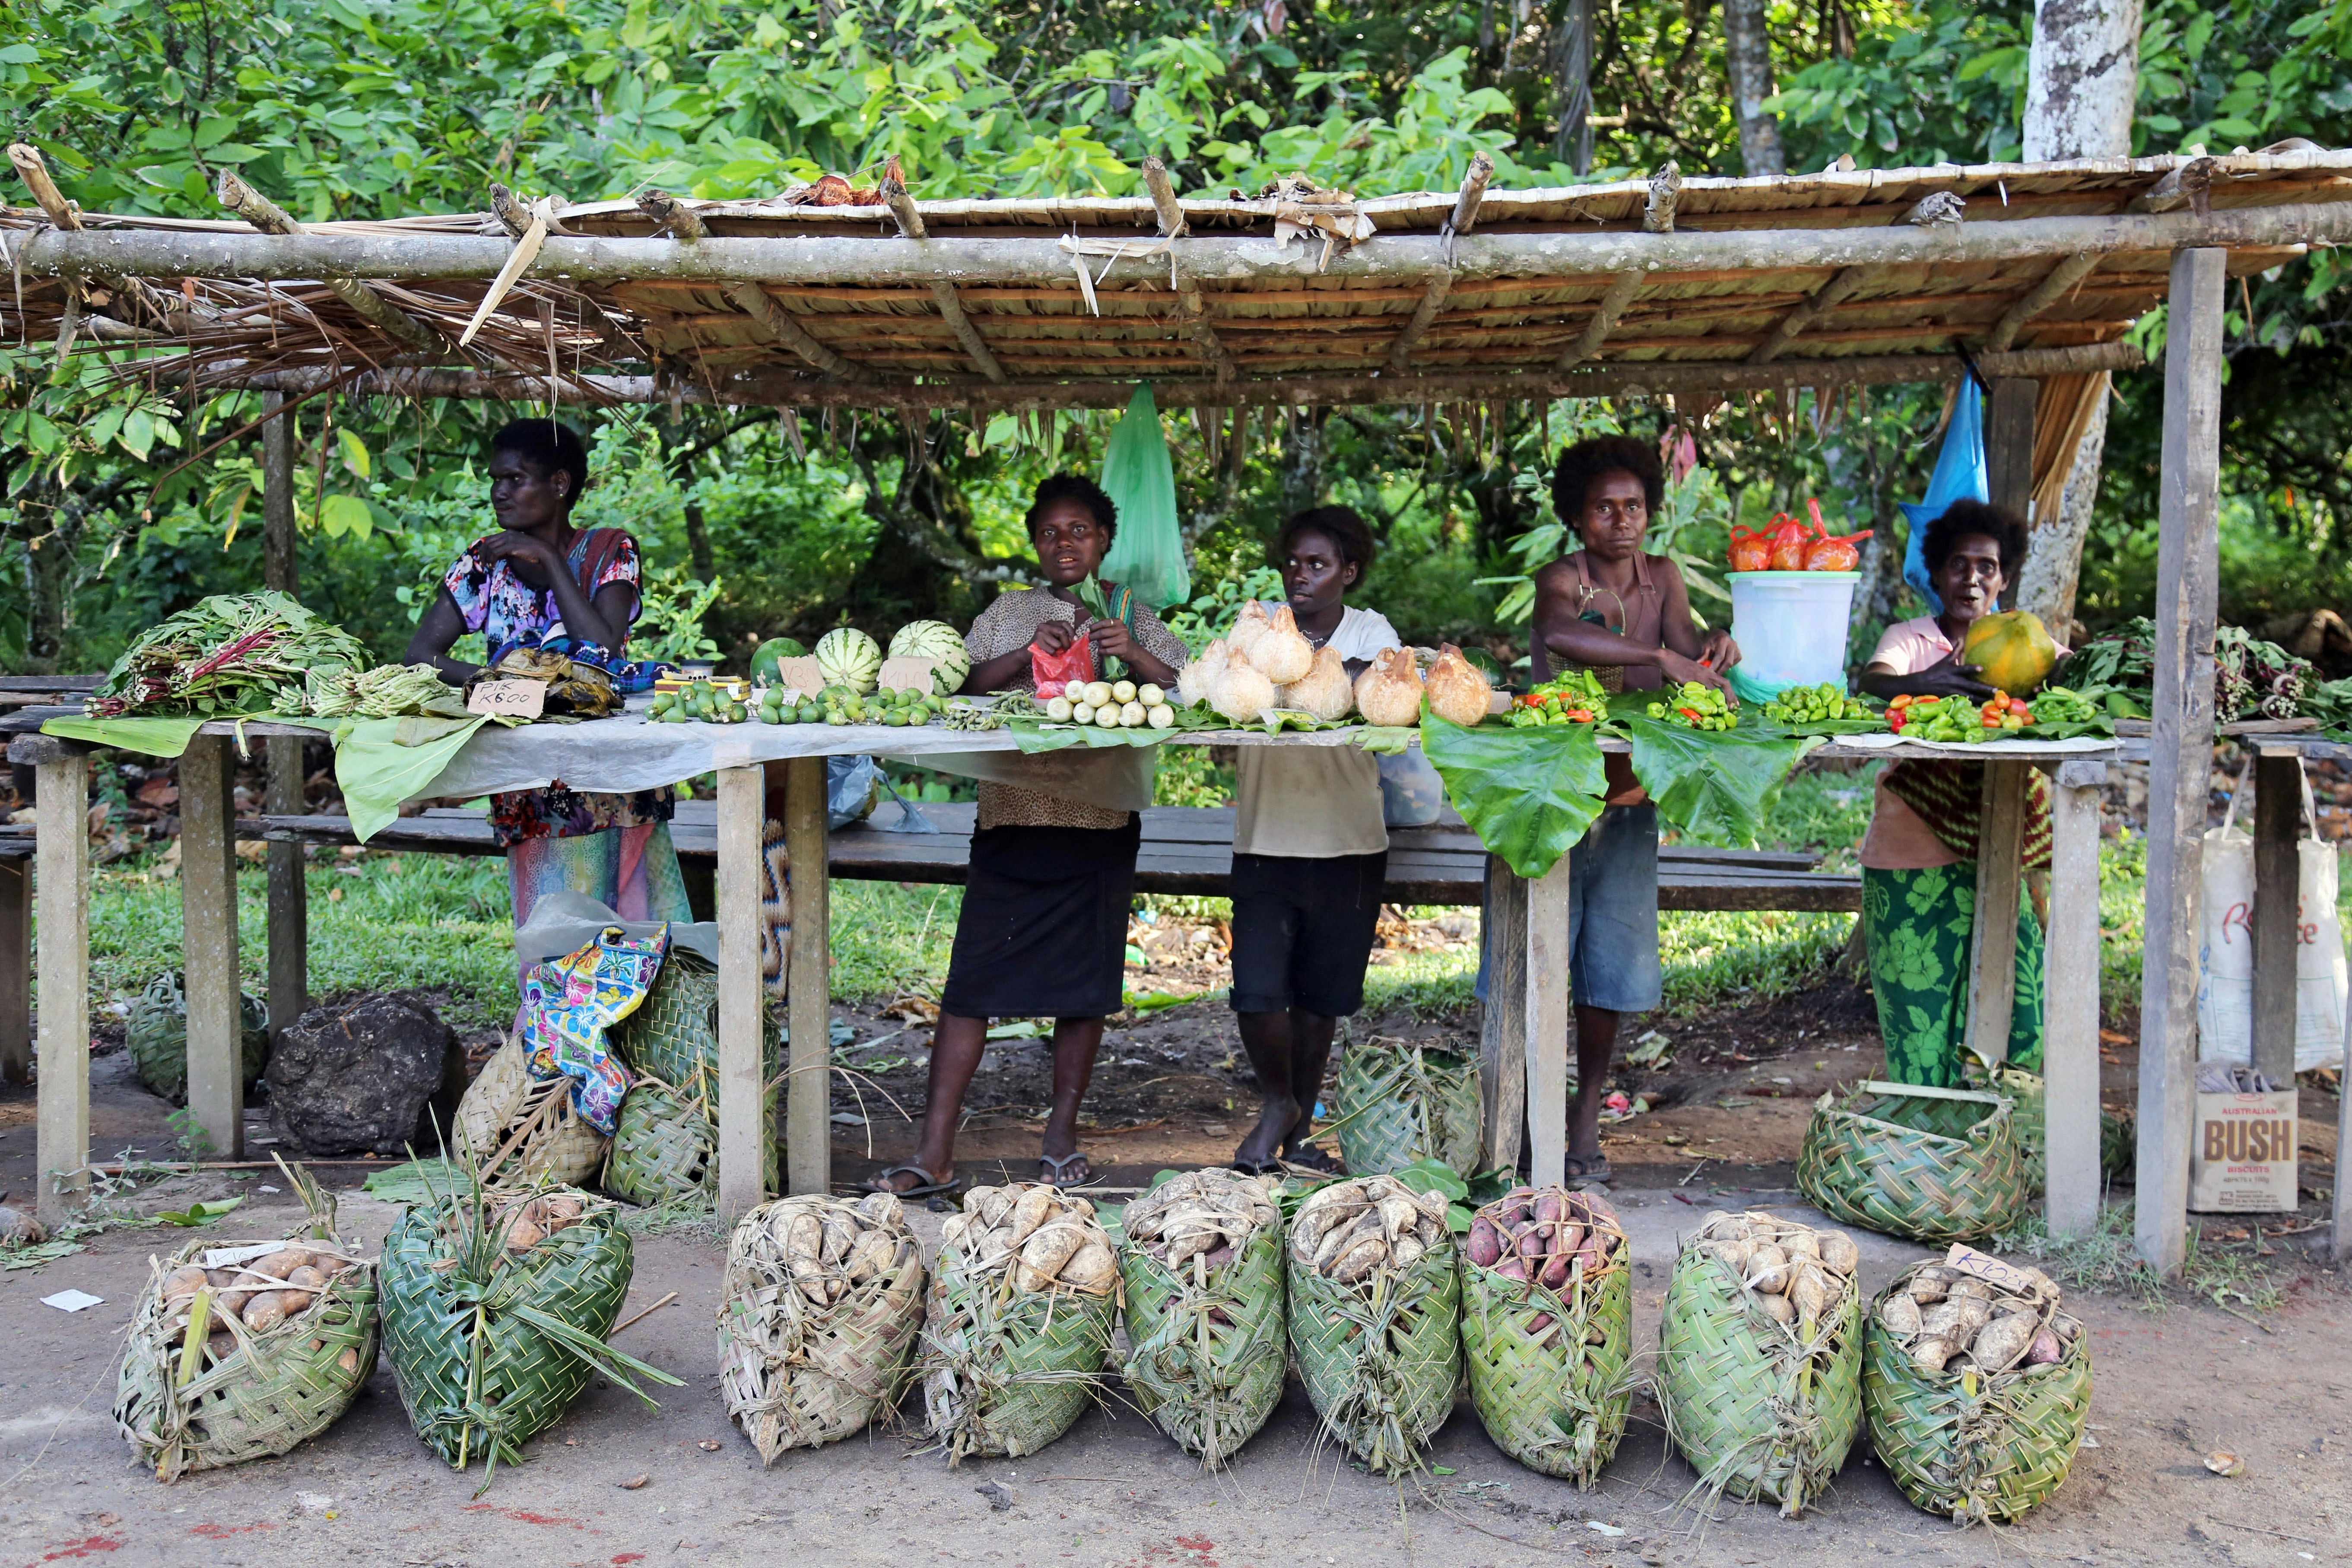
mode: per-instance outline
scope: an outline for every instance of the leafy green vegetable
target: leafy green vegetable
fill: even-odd
[[[141,636],[110,671],[89,709],[96,716],[111,717],[130,713],[222,715],[261,712],[276,707],[300,713],[310,673],[331,668],[365,669],[373,662],[357,640],[285,595],[265,591],[243,595],[213,595],[164,620]]]
[[[1612,721],[1633,744],[1633,769],[1657,805],[1660,816],[1690,840],[1725,847],[1747,847],[1754,845],[1774,797],[1801,757],[1822,742],[1816,738],[1790,736],[1760,726],[1717,733],[1697,731],[1679,723],[1630,715]]]
[[[1423,715],[1423,749],[1445,782],[1448,796],[1484,845],[1523,878],[1539,879],[1580,839],[1601,811],[1605,783],[1601,753],[1591,726],[1567,725],[1521,729],[1457,726],[1433,712]]]

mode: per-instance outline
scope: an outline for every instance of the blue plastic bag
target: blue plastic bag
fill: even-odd
[[[1990,499],[1984,442],[1981,393],[1973,375],[1963,378],[1925,499],[1919,503],[1898,503],[1910,521],[1904,571],[1904,580],[1922,595],[1931,615],[1941,615],[1943,604],[1931,586],[1923,546],[1927,529],[1956,500],[1968,498],[1981,501]]]
[[[1118,521],[1114,544],[1100,566],[1100,577],[1127,586],[1146,605],[1155,608],[1187,602],[1191,596],[1191,579],[1183,545],[1171,459],[1151,390],[1147,384],[1139,385],[1108,443],[1099,483],[1117,506]]]

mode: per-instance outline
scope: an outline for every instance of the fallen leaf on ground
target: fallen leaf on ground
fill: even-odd
[[[651,1479],[649,1473],[641,1473],[634,1477],[617,1483],[621,1489],[634,1490],[640,1489],[646,1486]]]

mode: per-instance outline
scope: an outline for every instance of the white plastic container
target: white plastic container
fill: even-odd
[[[1743,700],[1765,700],[1791,687],[1832,682],[1843,685],[1853,594],[1860,572],[1767,571],[1728,574],[1733,608],[1731,635],[1740,649],[1740,661],[1730,673],[1731,684]]]

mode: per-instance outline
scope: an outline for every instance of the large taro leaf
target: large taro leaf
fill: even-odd
[[[1633,771],[1656,804],[1661,817],[1691,841],[1725,847],[1749,847],[1755,844],[1767,811],[1798,759],[1822,742],[1765,729],[1701,731],[1679,723],[1629,715],[1611,721],[1633,744]]]
[[[1488,850],[1503,858],[1519,877],[1532,879],[1542,877],[1584,834],[1601,809],[1605,785],[1602,757],[1591,725],[1464,728],[1426,711],[1422,725],[1423,752],[1444,779],[1449,798]]]

